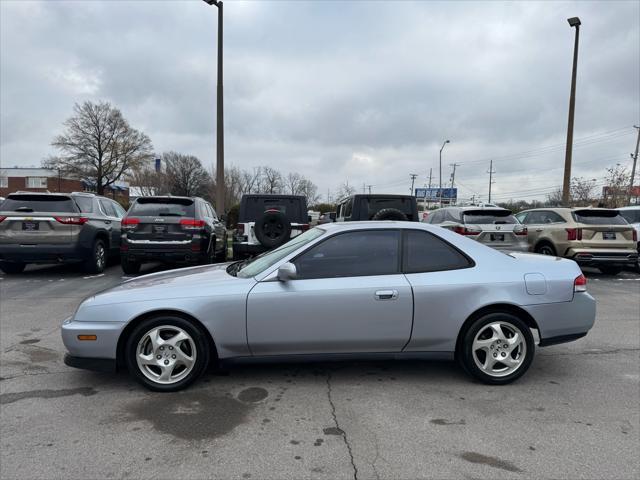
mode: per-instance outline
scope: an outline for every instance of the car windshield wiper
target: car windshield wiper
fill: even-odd
[[[227,269],[228,273],[234,276],[237,276],[237,273],[249,263],[252,259],[245,259],[247,260],[243,260],[232,263]]]

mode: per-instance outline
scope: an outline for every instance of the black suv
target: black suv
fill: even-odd
[[[419,216],[417,202],[415,197],[410,195],[361,194],[357,194],[342,199],[339,203],[336,221],[359,221],[382,220],[407,221],[419,221]]]
[[[86,271],[90,273],[99,273],[104,270],[109,254],[117,255],[120,247],[120,222],[125,213],[124,209],[113,200],[88,193],[74,193],[68,194],[48,193],[17,192],[9,195],[0,206],[0,269],[7,274],[20,273],[28,263],[42,264],[82,262]]]
[[[121,263],[123,271],[127,274],[134,274],[139,272],[142,263],[157,261],[168,263],[193,264],[205,264],[226,260],[227,232],[223,222],[219,219],[211,204],[201,198],[189,197],[153,196],[137,198],[122,221]]]
[[[237,227],[233,243],[233,254],[235,260],[262,253],[286,243],[290,239],[309,229],[309,221],[306,196],[296,195],[246,194],[241,199]]]

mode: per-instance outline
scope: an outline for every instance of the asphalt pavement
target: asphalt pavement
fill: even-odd
[[[174,394],[151,393],[132,381],[126,373],[106,374],[76,370],[62,364],[64,350],[59,331],[61,323],[85,297],[123,281],[119,266],[111,266],[103,275],[87,275],[72,266],[30,267],[21,275],[0,275],[0,479],[183,478],[297,479],[442,478],[640,478],[640,275],[628,271],[614,278],[589,271],[589,290],[598,300],[597,323],[587,337],[572,343],[539,349],[532,366],[525,376],[510,386],[492,387],[473,382],[453,364],[422,361],[265,365],[235,367],[226,374],[209,373],[189,390]]]

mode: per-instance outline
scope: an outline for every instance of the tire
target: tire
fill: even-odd
[[[96,239],[93,245],[90,256],[84,263],[84,268],[87,273],[98,274],[103,272],[106,266],[108,254],[108,250],[107,249],[104,241],[100,239]]]
[[[553,256],[557,256],[556,250],[552,244],[545,242],[544,242],[537,245],[536,246],[534,251],[539,254]]]
[[[212,347],[207,340],[206,334],[192,322],[181,317],[166,315],[162,315],[144,320],[133,330],[127,339],[125,350],[125,361],[130,374],[140,383],[150,390],[161,392],[174,392],[184,389],[194,382],[208,367],[210,360]],[[157,332],[165,344],[154,347],[150,337]],[[171,340],[177,333],[187,337],[171,346]],[[138,354],[143,354],[146,358],[138,361]]]
[[[130,261],[123,257],[121,259],[121,267],[124,273],[128,275],[133,275],[138,274],[141,268],[141,262]]]
[[[601,273],[608,275],[617,275],[622,271],[622,267],[612,266],[602,266],[597,268],[601,271]]]
[[[518,379],[527,371],[533,361],[535,346],[533,335],[526,323],[513,314],[496,312],[484,315],[473,322],[463,334],[459,348],[458,357],[467,373],[485,384],[496,385],[505,385]],[[516,338],[516,332],[520,340],[514,347],[509,346],[505,349],[504,345]],[[501,336],[492,325],[500,325]],[[500,359],[512,359],[509,363],[501,363]],[[490,362],[492,355],[495,359],[494,364]]]
[[[290,239],[291,231],[291,224],[285,214],[277,210],[267,210],[261,219],[255,223],[255,234],[259,242],[268,249],[276,248],[284,244]]]
[[[377,220],[404,221],[408,220],[407,216],[399,210],[394,208],[386,208],[377,212],[372,218],[372,220]]]
[[[6,274],[18,274],[23,272],[27,264],[20,262],[8,262],[2,261],[0,264],[0,269]]]

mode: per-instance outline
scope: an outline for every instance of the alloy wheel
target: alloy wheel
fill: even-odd
[[[477,367],[483,372],[492,377],[504,377],[511,374],[520,368],[526,356],[527,348],[525,338],[521,330],[509,322],[503,321],[498,321],[486,325],[477,332],[472,345],[472,357]]]
[[[188,376],[196,364],[197,350],[194,340],[186,331],[179,327],[170,325],[165,325],[153,328],[143,335],[138,343],[136,350],[136,360],[138,368],[145,377],[156,383],[167,385],[176,383]]]

